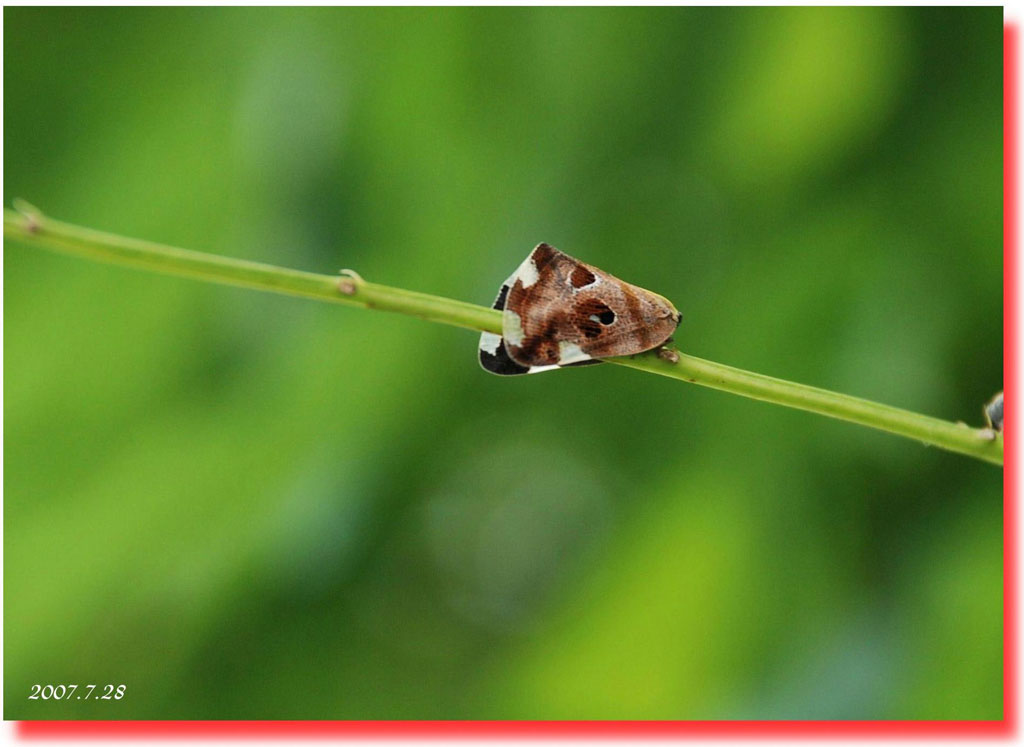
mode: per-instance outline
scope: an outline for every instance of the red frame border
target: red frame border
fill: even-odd
[[[1016,498],[1019,478],[1014,457],[1016,417],[1015,372],[1017,368],[1016,336],[1018,304],[1016,295],[1018,230],[1018,125],[1019,28],[1009,23],[1004,29],[1004,371],[1006,421],[1011,424],[1004,435],[1007,458],[1004,468],[1004,718],[996,721],[519,721],[23,721],[16,724],[17,737],[31,739],[70,738],[94,739],[183,738],[396,738],[400,737],[476,739],[490,737],[584,737],[589,738],[654,737],[831,737],[1011,737],[1017,734],[1018,643],[1017,636],[1018,607],[1017,590],[1018,559]]]
[[[1007,456],[1004,465],[1004,719],[1008,734],[1016,734],[1018,723],[1018,646],[1019,600],[1017,595],[1019,566],[1018,521],[1019,467],[1016,461],[1016,373],[1019,369],[1017,348],[1019,309],[1017,290],[1018,270],[1019,228],[1019,120],[1020,28],[1015,24],[1007,24],[1004,29],[1004,341],[1004,407],[1009,406],[1011,427],[1004,432],[1004,452]]]

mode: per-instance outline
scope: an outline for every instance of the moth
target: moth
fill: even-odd
[[[672,303],[662,296],[626,282],[568,255],[545,243],[540,243],[502,286],[492,307],[502,311],[502,335],[485,332],[480,337],[479,360],[484,369],[497,375],[522,375],[564,367],[597,364],[601,358],[635,354],[656,348],[666,343],[681,321],[681,316]]]
[[[1002,432],[1003,428],[1003,392],[999,392],[984,406],[984,415],[989,429],[998,432]]]

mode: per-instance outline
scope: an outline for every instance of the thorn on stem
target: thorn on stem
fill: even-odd
[[[357,290],[357,282],[360,283],[364,282],[361,276],[353,270],[347,269],[342,269],[339,273],[343,276],[338,284],[338,288],[341,293],[345,295],[352,296],[356,294]]]
[[[37,233],[41,228],[40,218],[42,217],[41,211],[37,208],[21,198],[15,198],[12,202],[14,209],[26,218],[26,229],[33,234]]]

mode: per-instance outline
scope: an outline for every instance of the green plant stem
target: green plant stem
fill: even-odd
[[[57,221],[22,203],[17,211],[4,209],[4,237],[30,246],[50,249],[79,257],[219,283],[317,299],[352,306],[396,312],[469,329],[501,333],[501,316],[499,311],[445,298],[367,282],[353,273],[336,276],[312,273],[197,252],[114,235]],[[611,363],[871,427],[996,464],[1003,464],[1003,438],[984,429],[977,429],[850,396],[753,373],[681,353],[677,362],[651,352],[636,356],[610,359]]]

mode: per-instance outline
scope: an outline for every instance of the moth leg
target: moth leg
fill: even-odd
[[[680,359],[679,352],[663,345],[657,349],[657,356],[658,358],[671,364],[677,364]]]

